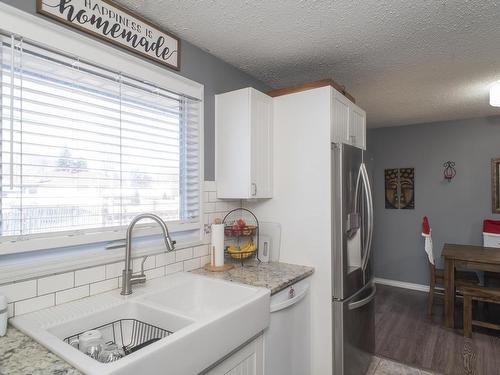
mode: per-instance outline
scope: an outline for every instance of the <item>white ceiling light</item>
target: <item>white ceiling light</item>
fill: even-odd
[[[490,105],[496,107],[500,107],[500,81],[496,81],[498,82],[493,83],[490,88]]]

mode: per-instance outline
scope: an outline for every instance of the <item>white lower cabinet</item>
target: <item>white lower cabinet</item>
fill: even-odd
[[[212,369],[203,374],[205,375],[263,375],[263,336],[261,335],[243,347]]]

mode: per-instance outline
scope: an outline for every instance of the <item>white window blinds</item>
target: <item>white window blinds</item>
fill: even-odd
[[[2,237],[93,230],[127,225],[131,218],[141,212],[154,212],[170,222],[198,223],[200,215],[200,155],[199,102],[140,81],[12,37],[1,36],[0,57],[1,143],[1,222],[0,229]]]

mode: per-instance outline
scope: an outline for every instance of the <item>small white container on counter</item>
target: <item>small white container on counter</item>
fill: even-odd
[[[4,296],[0,295],[0,336],[4,336],[6,333],[7,328],[8,312],[7,298]]]

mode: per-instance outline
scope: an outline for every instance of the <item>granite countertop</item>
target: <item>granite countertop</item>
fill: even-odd
[[[6,336],[0,338],[0,375],[82,375],[79,371],[36,342],[13,327],[9,326]],[[235,263],[235,268],[225,272],[210,272],[200,269],[192,271],[194,273],[231,281],[267,288],[271,290],[271,294],[275,294],[289,286],[311,275],[314,271],[312,267],[302,266],[277,262],[261,263],[251,260],[242,267],[240,263]]]
[[[233,269],[222,272],[213,272],[207,271],[202,268],[190,272],[198,274],[220,279],[247,284],[249,285],[267,288],[271,290],[271,295],[275,294],[293,284],[313,274],[314,270],[312,267],[291,264],[278,262],[260,263],[257,260],[246,262],[242,267],[241,262],[235,262]]]
[[[39,344],[13,327],[9,326],[6,336],[0,338],[0,375],[81,375],[80,372]]]

